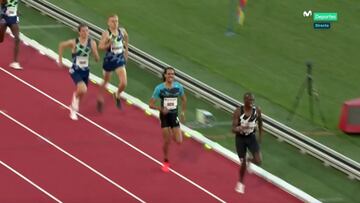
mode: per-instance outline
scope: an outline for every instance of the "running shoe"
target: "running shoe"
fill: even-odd
[[[11,62],[9,66],[17,70],[22,70],[23,69],[18,62],[12,62],[12,64]]]
[[[169,172],[170,164],[168,162],[164,162],[161,169],[162,169],[163,172]]]
[[[114,94],[113,92],[113,97],[115,101],[116,106],[119,110],[120,109],[122,108],[120,99],[119,95],[118,97],[116,91]]]
[[[237,182],[235,189],[236,192],[243,194],[245,193],[245,185],[240,182]]]
[[[69,115],[72,120],[78,120],[77,112],[71,107],[73,106],[70,106],[70,115]]]

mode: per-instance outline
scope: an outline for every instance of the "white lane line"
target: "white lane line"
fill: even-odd
[[[107,181],[115,186],[128,194],[140,202],[145,203],[145,201],[141,199],[140,198],[129,191],[112,180],[98,171],[87,164],[68,152],[63,149],[50,141],[41,135],[22,123],[17,120],[9,115],[5,113],[0,111],[0,114],[4,115],[6,117],[17,124],[30,132],[46,142],[58,150],[65,154],[79,163],[93,172]]]
[[[23,175],[19,172],[2,161],[0,159],[0,164],[2,165],[20,177],[39,190],[54,200],[59,203],[62,203],[62,201],[61,201],[57,198],[48,192],[44,189],[39,186],[35,183]]]
[[[20,29],[23,30],[41,29],[49,29],[60,28],[64,28],[65,26],[61,24],[49,24],[47,25],[24,25],[20,26]]]
[[[105,128],[101,126],[85,116],[79,113],[77,113],[80,117],[102,130],[116,139],[122,142],[141,154],[160,165],[162,165],[162,163],[133,145]],[[67,109],[70,110],[70,108],[66,105],[57,100],[44,92],[25,81],[15,75],[4,69],[0,67],[0,71],[1,70],[14,78],[29,87],[48,98],[54,102]],[[216,195],[212,193],[203,187],[199,185],[193,181],[189,179],[172,169],[169,170],[184,180],[206,193],[220,202],[227,202],[222,199]]]

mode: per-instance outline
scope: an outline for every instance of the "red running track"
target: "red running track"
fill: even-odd
[[[39,190],[34,187],[23,179],[21,178],[4,166],[0,164],[0,186],[1,190],[0,194],[1,198],[0,197],[1,202],[13,203],[24,202],[52,202],[50,198]]]
[[[156,118],[145,116],[144,111],[133,106],[125,105],[122,111],[116,109],[110,95],[105,95],[106,106],[103,114],[97,113],[95,106],[96,102],[97,86],[89,84],[89,90],[80,107],[80,113],[104,128],[103,130],[82,118],[78,121],[70,120],[67,109],[19,81],[4,71],[0,69],[0,109],[107,177],[116,184],[120,185],[146,202],[216,202],[220,201],[233,202],[301,202],[299,200],[266,181],[254,175],[248,174],[246,178],[246,192],[243,196],[235,192],[234,188],[237,178],[238,168],[236,164],[213,151],[205,151],[202,145],[191,139],[185,139],[181,146],[174,144],[171,147],[170,161],[174,170],[199,185],[202,190],[174,173],[163,173],[158,163],[135,150],[118,139],[120,137],[130,143],[158,161],[162,161],[162,140],[159,122]],[[125,192],[19,125],[1,115],[0,120],[1,137],[0,148],[0,159],[10,165],[50,193],[64,202],[133,202],[138,201]],[[53,60],[40,54],[35,50],[22,44],[20,62],[25,69],[21,71],[12,70],[7,66],[11,62],[12,48],[11,38],[7,36],[4,43],[0,45],[0,66],[25,81],[32,85],[64,104],[69,104],[74,86],[66,70],[59,68]],[[1,181],[0,191],[7,190],[18,195],[5,198],[15,198],[14,202],[25,200],[31,202],[32,198],[37,198],[37,202],[52,202],[53,200],[30,186],[27,182],[23,182],[16,176],[0,166],[0,177],[6,176],[6,182]],[[0,202],[6,201],[1,194]],[[22,187],[26,188],[18,192]]]

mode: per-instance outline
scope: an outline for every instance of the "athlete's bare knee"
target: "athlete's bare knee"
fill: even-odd
[[[178,144],[182,144],[183,140],[183,136],[181,131],[179,131],[181,130],[177,128],[173,129],[175,130],[174,134],[175,142]]]
[[[125,82],[120,82],[119,86],[119,90],[120,89],[124,90],[126,88],[127,84],[127,82],[123,81]]]
[[[105,88],[108,82],[104,80],[100,85],[101,90],[102,89],[106,89]]]
[[[107,84],[109,82],[110,78],[110,76],[105,76],[103,80],[103,84]]]
[[[87,90],[86,88],[82,88],[79,90],[79,94],[82,96],[86,94]]]
[[[259,166],[262,164],[262,160],[259,158],[254,158],[253,163]]]
[[[167,138],[165,139],[164,140],[164,145],[169,145],[170,144],[170,140],[171,139]]]

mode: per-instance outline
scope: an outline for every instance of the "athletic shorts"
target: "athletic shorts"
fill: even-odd
[[[103,68],[106,72],[110,72],[114,71],[118,68],[121,67],[125,67],[126,63],[126,61],[124,55],[125,54],[121,54],[115,57],[104,57],[103,64]]]
[[[180,126],[179,117],[178,119],[178,114],[176,113],[169,113],[165,115],[164,116],[161,112],[160,114],[161,128],[165,128],[169,127],[172,128],[176,128]]]
[[[87,69],[88,70],[84,70],[78,69],[80,70],[75,70],[71,68],[70,69],[70,73],[71,77],[73,80],[76,86],[79,82],[83,82],[87,85],[88,85],[89,77],[89,70]]]
[[[258,143],[256,139],[255,133],[253,133],[251,134],[246,136],[237,134],[235,139],[236,143],[236,147],[237,153],[240,159],[243,158],[245,158],[247,149],[254,155],[257,152],[259,152],[260,148]]]
[[[0,24],[7,24],[5,25],[9,27],[14,24],[18,24],[19,20],[19,17],[18,16],[14,16],[10,17],[3,15],[0,19]]]

